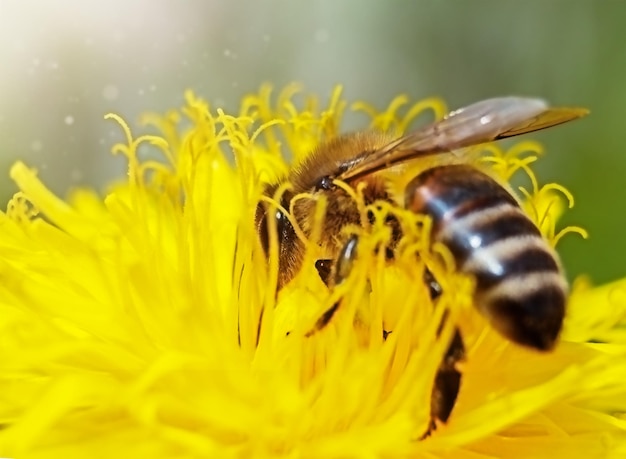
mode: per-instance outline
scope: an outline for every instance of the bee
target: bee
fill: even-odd
[[[357,132],[330,139],[317,147],[281,181],[267,187],[265,194],[271,197],[285,180],[293,186],[281,196],[281,209],[292,210],[294,220],[307,237],[318,222],[313,221],[316,197],[325,196],[327,203],[319,244],[328,257],[317,261],[316,266],[322,280],[329,286],[339,284],[345,279],[358,252],[358,239],[354,236],[347,237],[342,230],[346,225],[359,225],[361,216],[353,199],[336,181],[341,181],[355,188],[364,181],[363,197],[366,205],[383,200],[432,218],[432,240],[443,243],[453,255],[459,270],[475,278],[474,304],[494,329],[512,342],[541,351],[548,351],[555,346],[563,323],[568,287],[557,254],[522,210],[516,198],[496,180],[463,159],[464,148],[544,129],[574,120],[588,114],[585,108],[551,108],[540,98],[502,97],[484,100],[451,112],[444,118],[398,138],[376,131]],[[261,243],[267,254],[269,245],[268,219],[275,219],[279,259],[278,290],[286,285],[302,267],[305,248],[285,214],[279,210],[261,202],[257,208],[256,223]],[[461,375],[456,365],[465,355],[462,337],[457,329],[434,380],[431,409],[432,427],[448,420],[459,392]],[[390,190],[390,176],[402,173],[407,162],[454,153],[457,161],[437,163],[418,173],[404,187],[404,195],[396,196]],[[429,288],[434,301],[441,293],[441,287],[427,269],[423,280]],[[391,220],[392,232],[388,258],[393,258],[393,250],[401,235],[398,225]],[[325,327],[339,305],[334,304],[316,323],[316,329]],[[292,200],[298,193],[307,192],[313,198]]]

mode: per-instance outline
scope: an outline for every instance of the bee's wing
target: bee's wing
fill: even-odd
[[[588,110],[581,108],[551,108],[541,99],[514,97],[503,97],[484,100],[452,112],[443,119],[406,135],[378,150],[370,153],[355,161],[354,165],[341,173],[337,178],[345,181],[349,181],[405,161],[419,157],[447,152],[483,143],[539,130],[567,122],[581,117],[587,114]]]

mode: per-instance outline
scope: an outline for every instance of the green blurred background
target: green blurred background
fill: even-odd
[[[571,235],[559,246],[570,276],[588,272],[597,283],[626,275],[626,238],[621,235],[626,225],[626,146],[621,136],[626,130],[626,1],[557,0],[393,1],[364,0],[295,2],[286,0],[204,1],[147,0],[96,2],[61,0],[56,2],[0,0],[0,172],[0,198],[4,203],[16,189],[7,176],[11,162],[19,158],[34,166],[54,191],[62,194],[70,187],[87,183],[101,188],[107,181],[124,173],[123,161],[109,155],[111,145],[121,137],[117,127],[102,116],[112,110],[134,122],[141,112],[180,106],[186,87],[228,109],[236,108],[240,95],[257,89],[262,82],[270,81],[277,87],[294,80],[304,83],[307,89],[326,97],[335,83],[343,83],[348,99],[368,99],[383,108],[397,93],[407,93],[416,98],[439,94],[453,107],[496,95],[514,94],[539,96],[559,105],[589,106],[593,114],[585,120],[532,136],[544,143],[549,154],[539,162],[538,173],[542,182],[555,180],[573,190],[578,201],[575,210],[567,214],[566,223],[583,224],[591,233],[588,242]]]

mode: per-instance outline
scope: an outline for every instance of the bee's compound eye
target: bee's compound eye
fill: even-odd
[[[277,224],[277,228],[280,233],[281,229],[280,226],[283,225],[286,218],[283,212],[279,210],[276,210],[275,217]]]
[[[267,255],[269,248],[269,233],[268,229],[267,216],[265,206],[262,202],[257,205],[255,220],[256,220],[256,226],[259,237],[260,242],[263,249],[266,255]]]
[[[271,212],[264,203],[259,203],[257,207],[256,215],[257,229],[262,247],[265,253],[268,254],[269,250],[270,240],[269,219],[271,219]],[[281,210],[276,209],[273,215],[275,223],[276,233],[278,237],[278,244],[280,245],[287,232],[291,227],[289,220]]]
[[[288,238],[293,230],[290,222],[286,215],[281,210],[277,210],[274,216],[276,223],[276,227],[277,233],[279,237],[279,244],[283,242],[284,239]]]
[[[292,196],[284,193],[279,204],[269,200],[262,200],[257,207],[256,226],[263,254],[268,262],[275,257],[278,264],[278,281],[277,288],[279,289],[290,280],[293,274],[290,270],[293,270],[293,256],[298,257],[299,240],[292,223],[296,219],[290,212]],[[267,193],[276,194],[271,188]]]

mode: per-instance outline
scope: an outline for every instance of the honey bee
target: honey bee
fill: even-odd
[[[503,97],[484,100],[452,112],[440,120],[395,139],[381,132],[368,131],[339,136],[318,146],[280,182],[267,187],[265,194],[271,198],[284,180],[293,186],[281,196],[282,209],[292,209],[294,221],[308,237],[314,226],[315,197],[323,195],[328,200],[319,245],[328,257],[317,261],[316,266],[324,282],[331,287],[344,280],[358,251],[358,238],[345,236],[341,229],[348,225],[360,225],[360,214],[353,199],[336,181],[341,181],[353,187],[365,181],[363,195],[366,205],[382,199],[417,213],[429,215],[432,220],[432,240],[442,242],[452,254],[460,271],[475,278],[474,304],[496,330],[512,342],[546,352],[554,347],[563,323],[568,288],[557,254],[542,236],[538,228],[523,212],[516,198],[493,178],[462,159],[464,148],[540,130],[574,120],[588,114],[585,108],[551,108],[540,98]],[[285,286],[302,267],[305,248],[288,219],[280,209],[269,214],[270,207],[262,201],[257,208],[256,222],[262,246],[267,254],[269,245],[268,218],[275,219],[278,238],[279,267],[278,288]],[[448,420],[459,392],[461,375],[456,366],[465,354],[462,339],[457,329],[434,382],[431,409],[432,427]],[[457,161],[432,166],[419,173],[406,184],[403,196],[395,196],[390,190],[390,177],[403,172],[403,164],[416,159],[454,153]],[[430,272],[426,271],[424,278],[434,300],[441,294],[441,288]],[[397,222],[390,221],[393,237],[388,252],[392,259],[394,246],[401,236]],[[338,305],[334,305],[316,322],[319,329],[330,321]],[[313,197],[292,201],[293,197],[304,191]]]

